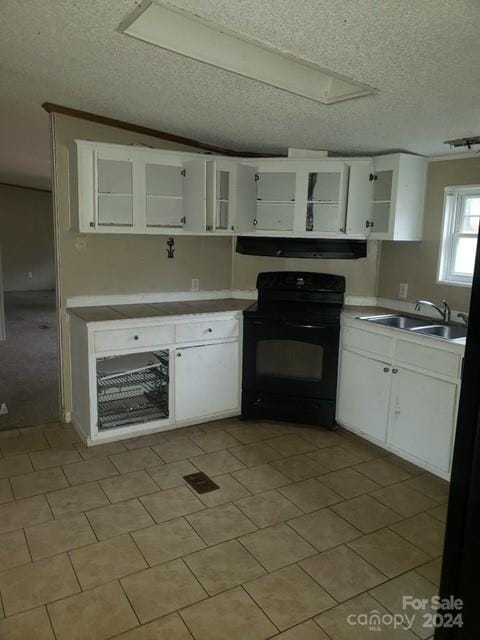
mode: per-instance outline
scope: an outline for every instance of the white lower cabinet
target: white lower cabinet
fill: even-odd
[[[180,348],[175,351],[175,418],[176,422],[188,421],[194,418],[209,416],[239,409],[240,400],[239,395],[240,384],[239,377],[239,355],[238,342],[224,343]]]
[[[343,349],[341,357],[340,400],[338,404],[337,419],[343,424],[356,427],[366,434],[379,441],[386,441],[386,436],[389,410],[390,378],[387,374],[390,370],[390,366],[383,362]]]
[[[349,321],[343,327],[337,400],[337,422],[383,447],[447,479],[450,471],[458,404],[462,353],[458,347],[430,340],[425,344],[413,338],[408,342],[403,331],[399,337],[396,330],[366,331],[362,321]],[[374,354],[366,351],[374,343],[383,354]],[[372,334],[370,340],[364,340],[364,333]]]
[[[454,422],[456,417],[457,391],[457,384],[417,372],[407,368],[393,368],[391,398],[391,410],[388,440],[392,446],[421,459],[439,469],[448,472],[450,464]]]

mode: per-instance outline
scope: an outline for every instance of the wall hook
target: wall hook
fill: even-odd
[[[172,237],[168,238],[168,239],[166,243],[167,245],[167,250],[166,248],[168,258],[172,259],[174,258],[175,250],[175,239]]]

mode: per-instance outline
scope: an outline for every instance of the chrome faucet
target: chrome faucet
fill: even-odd
[[[468,327],[469,318],[469,314],[467,313],[461,312],[457,312],[457,316],[463,321],[466,327]]]
[[[420,310],[422,306],[429,306],[435,309],[441,315],[444,322],[449,323],[451,319],[451,311],[450,307],[446,301],[442,299],[443,309],[431,302],[427,300],[417,300],[415,306],[415,310],[418,311]]]

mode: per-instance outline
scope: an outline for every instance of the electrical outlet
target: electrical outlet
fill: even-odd
[[[199,278],[192,278],[191,283],[191,291],[199,291],[200,283],[200,282]]]
[[[33,271],[32,273],[31,271],[27,273],[27,277],[30,279],[34,278],[33,277]]]
[[[408,283],[401,283],[399,287],[399,298],[403,299],[407,299],[408,291]]]

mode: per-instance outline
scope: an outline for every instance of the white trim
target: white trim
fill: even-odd
[[[129,304],[156,303],[201,300],[209,300],[230,298],[234,297],[231,290],[201,290],[196,292],[188,291],[162,292],[148,292],[131,294],[95,295],[75,296],[67,298],[65,308],[96,306],[111,306]]]

